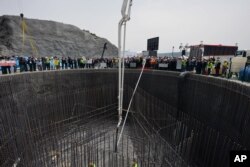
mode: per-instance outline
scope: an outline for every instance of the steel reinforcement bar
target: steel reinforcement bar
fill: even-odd
[[[118,70],[70,70],[66,71],[38,72],[6,76],[0,76],[0,166],[13,166],[16,162],[17,166],[30,167],[48,166],[77,167],[87,166],[91,161],[99,167],[130,167],[135,160],[140,166],[150,167],[171,166],[226,166],[229,161],[229,151],[249,149],[250,133],[249,127],[250,123],[250,87],[239,83],[221,79],[196,75],[186,75],[180,76],[181,73],[145,70],[135,96],[118,152],[114,152],[115,140],[115,129],[117,121]],[[124,109],[127,107],[140,71],[136,70],[127,70],[125,74]]]

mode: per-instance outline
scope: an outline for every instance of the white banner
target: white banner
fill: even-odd
[[[159,66],[159,68],[168,68],[168,64],[166,64],[160,63]]]

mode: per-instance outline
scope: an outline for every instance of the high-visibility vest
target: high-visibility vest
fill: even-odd
[[[135,161],[135,163],[133,163],[132,167],[138,167],[138,165]]]
[[[59,64],[59,60],[55,59],[54,62],[55,66],[58,66]]]
[[[208,63],[208,68],[213,69],[213,63],[211,62]]]
[[[93,163],[91,163],[90,162],[89,167],[95,167],[97,166]]]
[[[187,62],[185,61],[187,60],[182,60],[182,66],[184,66],[185,67]]]
[[[228,63],[226,62],[225,61],[223,65],[225,69],[226,68],[228,67]]]
[[[46,63],[50,63],[50,59],[48,58],[46,58]]]

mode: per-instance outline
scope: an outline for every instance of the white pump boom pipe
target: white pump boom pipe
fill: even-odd
[[[118,100],[118,115],[119,119],[117,127],[118,129],[121,124],[122,120],[122,114],[123,100],[123,96],[124,78],[124,59],[125,45],[126,27],[126,22],[130,20],[131,9],[133,0],[124,0],[123,3],[121,11],[122,17],[118,25],[118,48],[119,66],[119,76],[118,87],[119,91]],[[122,52],[122,48],[121,44],[122,36],[122,28],[124,25],[124,35],[123,40],[124,38],[123,47],[123,55]]]

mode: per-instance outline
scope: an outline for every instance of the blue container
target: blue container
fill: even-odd
[[[239,75],[240,80],[243,81],[250,82],[250,66],[247,66],[246,69],[244,68],[241,69]],[[245,70],[245,75],[244,73]]]

